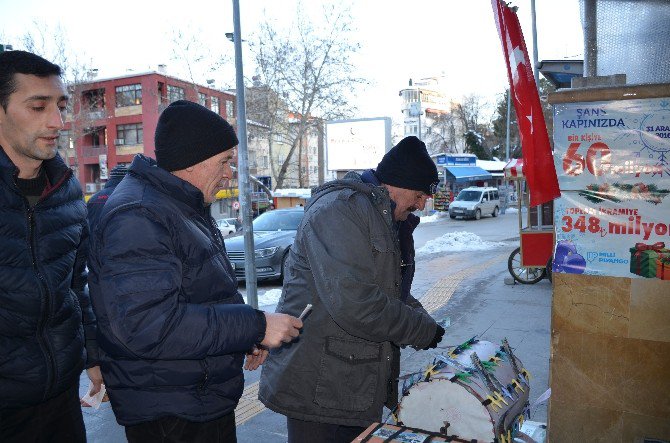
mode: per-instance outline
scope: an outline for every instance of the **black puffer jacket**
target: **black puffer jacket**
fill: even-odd
[[[202,193],[187,182],[156,166],[156,161],[138,154],[134,160],[128,173],[104,206],[98,225],[92,237],[89,281],[95,311],[98,317],[98,336],[103,374],[117,420],[121,425],[131,425],[167,416],[175,416],[198,422],[213,420],[234,411],[243,389],[242,362],[245,354],[264,333],[264,324],[255,310],[243,302],[219,232],[204,203]]]
[[[45,161],[44,166],[51,188],[32,209],[15,184],[18,170],[0,147],[0,409],[31,406],[56,396],[77,383],[86,359],[84,329],[88,339],[87,346],[90,350],[90,367],[95,363],[95,322],[86,288],[86,273],[85,269],[88,234],[85,205],[80,185],[60,157]]]

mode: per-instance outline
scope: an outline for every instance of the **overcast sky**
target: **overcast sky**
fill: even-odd
[[[443,87],[455,99],[476,92],[492,103],[507,86],[506,72],[490,0],[358,0],[350,3],[356,31],[354,37],[363,46],[354,59],[361,75],[372,83],[355,100],[361,118],[387,116],[401,121],[399,90],[406,86],[409,78],[444,76]],[[117,0],[113,2],[74,0],[0,0],[0,38],[5,44],[34,26],[34,21],[62,26],[76,53],[90,61],[104,77],[121,74],[128,70],[143,71],[155,69],[159,63],[167,64],[169,72],[174,74],[180,69],[172,59],[171,35],[177,29],[196,34],[215,52],[227,54],[230,58],[225,68],[213,76],[219,86],[234,85],[233,45],[223,35],[233,31],[231,0],[145,1]],[[536,0],[539,59],[582,58],[583,48],[578,0]],[[264,14],[281,26],[290,26],[296,15],[296,0],[240,0],[243,38],[255,31]],[[515,0],[524,34],[532,58],[530,0]],[[302,11],[319,24],[322,0],[303,0]],[[249,78],[253,73],[248,52],[245,56],[245,75]]]

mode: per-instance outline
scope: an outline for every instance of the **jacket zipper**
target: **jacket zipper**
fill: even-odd
[[[34,207],[31,207],[25,200],[29,207],[28,211],[29,225],[29,240],[31,247],[31,251],[33,266],[43,288],[43,296],[41,302],[41,312],[40,319],[38,323],[38,331],[37,338],[48,360],[46,389],[44,397],[46,399],[55,386],[57,378],[57,366],[55,361],[54,352],[46,330],[46,326],[51,318],[50,314],[53,309],[53,297],[51,297],[48,285],[44,277],[39,270],[37,262],[36,251],[37,246],[35,232]],[[36,205],[45,200],[57,191],[71,178],[73,171],[68,168],[63,174],[55,185],[49,188],[47,192],[40,197]],[[16,172],[18,176],[18,167]]]
[[[41,313],[38,323],[37,339],[41,347],[47,358],[47,378],[46,389],[44,396],[45,400],[55,385],[56,375],[56,365],[52,348],[46,333],[46,326],[50,318],[50,313],[52,309],[52,300],[44,277],[39,270],[37,263],[36,250],[34,208],[28,208],[29,238],[31,254],[33,268],[38,278],[43,289],[41,300]]]

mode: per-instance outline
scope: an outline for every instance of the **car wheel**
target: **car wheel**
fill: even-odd
[[[454,215],[450,215],[451,220],[452,219],[456,219],[456,216]]]
[[[475,220],[480,220],[481,218],[481,210],[479,209],[477,209],[475,213],[475,217],[474,215]]]
[[[499,208],[496,206],[494,209],[493,214],[492,212],[492,217],[497,217],[499,212]]]

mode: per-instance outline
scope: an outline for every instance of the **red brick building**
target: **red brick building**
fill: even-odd
[[[235,95],[185,81],[157,72],[133,73],[133,74],[107,79],[95,79],[71,87],[71,109],[67,116],[66,126],[61,135],[60,146],[67,156],[70,165],[74,168],[86,194],[91,194],[102,188],[109,170],[118,164],[129,164],[136,153],[155,158],[154,147],[154,134],[160,112],[172,102],[182,99],[197,102],[218,113],[234,125],[234,115]],[[230,193],[220,198],[229,199],[237,195],[235,179]]]

